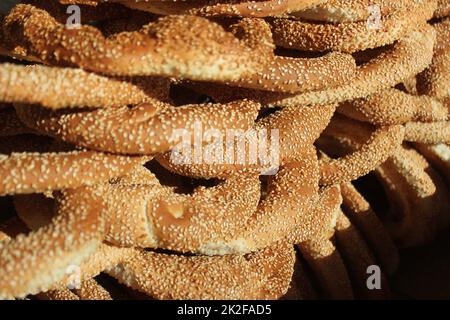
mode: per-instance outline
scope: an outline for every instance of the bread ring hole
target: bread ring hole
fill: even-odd
[[[105,273],[101,273],[94,278],[98,283],[100,285],[107,290],[113,300],[155,300],[150,296],[133,289],[130,287],[121,284],[119,281]]]
[[[274,52],[276,56],[284,57],[299,58],[310,59],[315,58],[319,58],[324,56],[329,53],[327,52],[322,52],[306,51],[277,47]]]
[[[24,134],[20,135],[12,136],[11,137],[0,139],[0,155],[9,155],[13,153],[32,152],[44,152],[48,151],[54,140],[49,137],[39,136],[31,134]]]
[[[258,116],[256,120],[257,121],[261,119],[263,119],[273,114],[282,110],[282,108],[280,107],[274,106],[276,107],[261,108],[259,112]]]
[[[0,215],[0,231],[4,232],[10,236],[13,236],[13,234],[10,234],[8,226],[9,226],[8,221],[17,217],[16,215],[12,196],[3,196],[5,197],[0,197],[0,206],[2,209],[2,211]]]
[[[171,84],[169,94],[170,99],[175,106],[179,106],[193,104],[201,104],[214,103],[214,100],[209,96],[205,94],[196,91],[180,84]]]
[[[183,176],[172,172],[168,170],[159,164],[155,159],[145,165],[157,178],[162,185],[175,188],[174,192],[185,195],[193,194],[194,190],[200,187],[209,188],[214,187],[220,184],[223,181],[219,179],[196,179]]]
[[[198,254],[187,252],[180,252],[166,249],[156,248],[148,248],[144,249],[146,252],[150,252],[158,254],[169,255],[173,256],[192,257],[197,256]]]
[[[369,173],[369,174],[358,179],[353,182],[353,184],[357,190],[361,193],[382,221],[386,221],[388,215],[391,210],[387,195],[385,189],[374,173]]]
[[[356,66],[360,66],[373,60],[376,59],[381,56],[381,55],[394,49],[396,43],[388,45],[371,49],[369,49],[362,51],[358,51],[352,54],[356,62]]]

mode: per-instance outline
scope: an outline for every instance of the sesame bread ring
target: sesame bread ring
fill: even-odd
[[[337,24],[342,23],[368,21],[371,17],[372,13],[370,9],[376,10],[382,16],[390,15],[400,10],[404,10],[413,2],[409,0],[329,0],[324,3],[311,8],[296,12],[292,12],[291,15],[295,17],[311,21],[315,21],[327,23],[333,23]]]
[[[16,110],[20,119],[28,126],[40,132],[79,146],[101,151],[125,154],[154,154],[168,151],[181,142],[180,131],[193,135],[196,131],[212,129],[224,131],[235,129],[247,130],[252,127],[258,114],[259,104],[246,100],[233,102],[226,105],[214,104],[190,105],[175,107],[154,99],[152,101],[137,105],[130,109],[126,106],[122,107],[73,112],[52,112],[36,106],[22,105],[16,105]]]
[[[380,220],[370,205],[351,183],[346,183],[341,185],[341,189],[343,200],[343,206],[342,208],[346,215],[361,232],[374,253],[382,268],[387,274],[391,275],[397,270],[399,263],[399,256],[398,251],[390,236]]]
[[[379,180],[383,184],[390,206],[389,213],[383,221],[399,247],[408,247],[422,245],[430,242],[450,224],[448,213],[450,209],[449,191],[442,178],[418,152],[408,146],[399,149],[395,155],[375,171]]]
[[[144,168],[140,168],[139,181],[124,187],[119,184],[109,188],[101,186],[100,191],[105,199],[106,239],[117,245],[161,248],[185,252],[197,252],[210,255],[216,254],[245,253],[256,251],[288,236],[295,227],[300,235],[309,236],[314,217],[309,209],[315,200],[318,190],[317,158],[312,150],[305,158],[283,166],[269,183],[266,197],[260,200],[260,190],[258,176],[250,176],[244,180],[245,175],[240,174],[215,187],[196,189],[192,195],[180,195],[169,189],[161,187],[154,176]],[[279,200],[284,194],[298,190],[298,197],[283,201]],[[242,192],[242,185],[246,186],[246,192]]]
[[[79,69],[48,67],[39,65],[27,66],[8,64],[0,64],[0,101],[11,103],[38,104],[48,109],[74,108],[82,108],[87,107],[92,108],[115,107],[142,103],[152,98],[167,101],[167,93],[170,89],[168,80],[147,78],[123,79],[108,78],[83,71]]]
[[[121,175],[148,160],[141,157],[128,157],[99,153],[91,151],[72,151],[68,152],[36,153],[30,152],[4,154],[0,155],[0,175],[2,178],[0,182],[0,195],[7,195],[33,193],[42,192],[50,190],[58,190],[66,188],[75,188],[84,185],[92,185]],[[91,172],[94,167],[96,172]]]
[[[226,16],[249,17],[262,17],[283,15],[283,14],[304,9],[326,1],[327,0],[265,0],[259,1],[237,0],[231,0],[211,1],[205,0],[183,1],[173,1],[119,0],[113,0],[133,9],[137,9],[162,15],[183,14],[208,16]]]
[[[82,300],[112,300],[112,298],[109,292],[103,287],[94,279],[89,279],[81,283],[81,287],[79,289],[75,289],[74,291],[78,297]]]
[[[417,79],[418,89],[419,93],[434,96],[432,97],[443,98],[450,97],[450,39],[450,18],[447,18],[433,25],[437,33],[437,37],[436,44],[434,48],[434,55],[432,63],[425,71],[418,75]]]
[[[316,199],[318,192],[318,166],[317,157],[314,147],[313,150],[307,152],[305,156],[301,159],[294,161],[282,166],[277,174],[271,180],[268,187],[266,196],[260,203],[257,210],[248,222],[248,225],[240,235],[231,241],[226,241],[219,243],[211,243],[206,246],[207,251],[220,253],[225,252],[239,252],[244,248],[253,251],[259,248],[265,247],[281,239],[285,238],[295,230],[300,234],[304,234],[309,235],[311,231],[311,222],[314,217],[312,207]],[[295,197],[290,196],[285,198],[286,194],[295,194]]]
[[[286,48],[290,48],[307,51],[317,51],[321,52],[330,50],[351,53],[371,48],[379,47],[393,43],[407,34],[418,25],[422,24],[432,17],[436,7],[436,0],[416,0],[414,6],[408,10],[396,12],[391,15],[383,18],[381,22],[380,28],[369,29],[366,22],[345,23],[337,25],[329,24],[316,24],[282,18],[277,18],[271,21],[272,30],[276,45]]]
[[[147,177],[145,184],[127,184],[126,180],[111,184],[104,194],[104,198],[107,206],[104,216],[107,222],[106,241],[118,246],[156,248],[160,248],[182,252],[199,252],[205,244],[212,242],[218,242],[233,238],[245,228],[257,208],[260,197],[260,182],[257,175],[237,174],[216,186],[208,188],[202,187],[195,189],[192,194],[185,195],[176,193],[173,189],[164,188],[150,171],[141,167],[136,173],[140,174],[140,179]]]
[[[279,156],[279,163],[276,161],[270,165],[277,166],[285,162],[298,156],[302,156],[303,152],[318,139],[323,130],[327,127],[335,110],[335,105],[326,105],[324,106],[287,107],[266,117],[259,120],[254,127],[255,132],[267,132],[267,145],[272,146],[279,146],[279,151],[271,149],[269,156],[274,156],[272,152],[276,151]],[[239,170],[243,170],[257,174],[261,173],[268,172],[268,165],[258,157],[258,163],[253,163],[250,156],[246,156],[243,162],[229,164],[213,163],[210,164],[206,163],[198,164],[190,162],[186,163],[174,161],[173,153],[169,152],[155,157],[160,164],[170,171],[182,175],[197,178],[225,178],[236,173]],[[272,144],[272,131],[277,129],[279,142],[276,144]]]
[[[296,243],[301,243],[316,238],[329,231],[334,226],[338,210],[339,210],[343,200],[341,194],[340,187],[336,185],[323,188],[319,191],[319,198],[313,208],[312,220],[303,222],[303,224],[310,224],[309,233],[305,233],[300,230],[305,227],[294,229],[292,233],[287,238],[289,242]]]
[[[442,121],[438,122],[429,123],[415,122],[410,122],[405,124],[405,141],[415,142],[429,144],[436,144],[443,143],[450,144],[450,121]]]
[[[3,245],[4,244],[12,240],[16,236],[21,233],[25,233],[29,231],[26,225],[21,221],[16,218],[11,219],[1,225],[0,226],[0,245],[3,241]],[[79,297],[66,288],[63,288],[59,290],[50,290],[47,292],[37,294],[36,297],[41,300],[79,300]]]
[[[245,256],[237,255],[229,255],[217,257],[199,256],[179,256],[171,254],[159,254],[151,252],[138,251],[132,256],[108,272],[120,282],[157,299],[278,299],[287,292],[292,277],[295,258],[295,252],[292,245],[280,243],[273,246]]]
[[[66,29],[65,25],[57,22],[48,12],[29,5],[20,4],[13,8],[2,24],[3,40],[13,53],[15,47],[21,47],[28,56],[34,56],[49,64],[67,66],[77,66],[86,70],[113,75],[151,75],[186,78],[200,80],[232,80],[239,79],[241,75],[258,70],[256,62],[252,60],[250,50],[246,48],[234,37],[217,24],[200,17],[190,16],[174,16],[164,17],[138,31],[118,34],[106,39],[96,27],[84,25],[77,29]]]
[[[312,270],[319,284],[320,288],[326,299],[348,300],[354,298],[352,286],[346,267],[339,252],[328,236],[322,235],[305,242],[298,244],[298,248]]]
[[[385,49],[376,57],[358,67],[354,76],[348,81],[335,88],[331,88],[294,95],[290,95],[283,93],[275,93],[239,88],[229,88],[219,84],[205,83],[196,83],[191,86],[196,89],[213,97],[215,101],[224,102],[232,101],[243,97],[257,101],[265,105],[286,107],[287,106],[324,105],[368,96],[377,92],[394,86],[408,78],[416,75],[426,69],[430,64],[433,58],[433,49],[436,38],[436,31],[430,25],[424,25],[409,33],[391,46]]]
[[[257,103],[244,100],[222,105],[214,104],[190,105],[175,107],[154,99],[150,102],[142,103],[130,109],[126,106],[118,108],[111,108],[73,112],[52,112],[36,106],[22,105],[16,105],[16,110],[20,119],[28,126],[40,132],[74,144],[96,150],[126,154],[154,154],[170,150],[179,143],[181,138],[178,134],[182,130],[192,136],[196,131],[212,129],[218,130],[247,129],[253,125],[260,107]]]
[[[354,59],[351,55],[335,52],[329,53],[320,57],[297,58],[281,56],[274,54],[275,45],[273,43],[273,36],[268,23],[262,19],[245,18],[234,24],[228,27],[231,32],[251,49],[255,52],[255,60],[258,59],[263,68],[255,73],[245,75],[238,80],[226,82],[228,85],[260,90],[291,93],[304,92],[338,86],[339,84],[348,80],[354,75],[356,67]]]
[[[376,290],[370,290],[367,285],[368,271],[369,266],[378,265],[376,260],[362,235],[359,231],[341,211],[337,219],[335,235],[336,245],[342,257],[347,268],[350,279],[351,279],[355,296],[361,299],[390,299],[390,290],[388,281],[383,271],[380,275],[380,288]]]
[[[417,144],[417,143],[413,145],[419,152],[423,156],[430,162],[437,171],[446,178],[448,184],[450,185],[450,146],[445,144],[430,145],[424,144]]]
[[[434,239],[440,230],[449,225],[448,216],[448,190],[441,178],[421,155],[409,147],[401,146],[388,160],[375,169],[375,173],[385,190],[389,206],[388,212],[384,212],[383,222],[397,245],[401,247],[408,247],[427,243]],[[350,135],[334,141],[328,150],[332,149],[333,153],[343,154],[352,150],[361,142],[361,138],[354,135]],[[328,149],[323,147],[321,141],[321,148]]]
[[[365,98],[358,99],[346,102],[340,104],[337,111],[342,114],[353,119],[370,123],[379,126],[384,126],[400,124],[404,124],[408,122],[428,122],[445,121],[449,116],[449,110],[445,105],[436,99],[428,96],[416,96],[408,94],[396,89],[389,89]]]
[[[51,224],[25,236],[21,235],[1,246],[0,263],[0,297],[4,299],[8,298],[21,297],[47,290],[51,284],[60,280],[64,275],[67,267],[71,264],[79,263],[95,250],[102,235],[103,226],[100,214],[103,205],[99,197],[92,192],[84,192],[65,191],[65,201],[60,203],[59,211],[60,215],[53,220]]]
[[[356,179],[369,173],[395,153],[403,141],[405,129],[400,125],[372,129],[370,127],[341,116],[337,116],[332,119],[329,127],[325,130],[324,135],[333,137],[339,139],[345,140],[348,135],[354,134],[360,137],[360,142],[351,154],[335,159],[322,159],[320,163],[321,179],[321,184],[325,185],[338,184]]]
[[[101,272],[114,266],[132,252],[128,249],[115,248],[104,244],[99,244],[98,249],[79,265],[81,287],[73,292],[66,287],[69,282],[68,274],[64,276],[63,280],[51,285],[52,289],[38,294],[38,298],[44,300],[110,300],[111,297],[107,291],[92,278]],[[19,217],[27,226],[30,230],[36,230],[50,224],[55,215],[55,202],[53,197],[48,197],[41,194],[33,194],[29,195],[16,195],[14,198],[14,206]]]
[[[316,204],[314,209],[315,213],[324,218],[320,232],[311,236],[307,240],[299,242],[297,246],[304,258],[312,269],[322,291],[327,299],[353,299],[353,294],[352,287],[345,266],[339,253],[330,239],[333,235],[337,217],[340,211],[340,205],[342,202],[342,198],[339,193],[335,195],[335,191],[339,191],[339,187],[333,186],[323,191],[322,198]]]
[[[450,3],[447,1],[449,0],[438,0],[438,5],[437,9],[434,14],[434,17],[437,18],[447,17],[450,16]]]

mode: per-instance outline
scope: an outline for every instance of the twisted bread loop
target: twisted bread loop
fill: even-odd
[[[325,136],[331,136],[335,139],[346,141],[349,134],[349,130],[357,137],[356,140],[360,143],[353,149],[352,153],[337,159],[322,159],[320,163],[321,177],[321,184],[327,185],[334,184],[338,184],[356,179],[369,173],[395,153],[403,141],[405,129],[399,125],[377,128],[371,134],[371,128],[341,116],[336,116],[324,133]]]
[[[445,121],[449,116],[449,111],[447,107],[438,100],[428,96],[415,96],[408,94],[396,89],[389,89],[365,98],[358,99],[346,102],[340,104],[337,111],[342,114],[350,118],[380,126],[384,126],[400,124],[404,124],[408,122],[428,122]]]
[[[446,18],[441,21],[433,25],[437,34],[436,44],[434,48],[434,56],[431,65],[417,77],[417,84],[419,94],[424,94],[443,99],[450,97],[450,89],[448,84],[450,83],[450,18]]]
[[[182,14],[209,16],[226,16],[249,17],[262,17],[282,15],[287,13],[304,9],[326,1],[324,0],[272,0],[254,1],[250,0],[238,1],[234,0],[216,1],[201,0],[187,1],[149,1],[143,0],[139,1],[133,0],[113,0],[130,8],[136,9],[163,15]]]
[[[65,199],[61,204],[58,211],[60,215],[55,218],[51,224],[27,235],[21,235],[5,244],[1,244],[0,257],[0,295],[2,299],[25,296],[47,290],[53,283],[59,281],[64,276],[67,266],[72,263],[77,264],[94,252],[102,235],[103,226],[100,214],[103,205],[97,194],[85,187],[85,192],[64,191]]]
[[[324,3],[315,6],[301,11],[291,13],[292,16],[306,20],[338,24],[343,23],[367,21],[375,11],[371,12],[371,8],[382,16],[388,16],[398,11],[407,9],[411,4],[411,0],[329,0]]]
[[[105,244],[100,244],[96,252],[80,265],[82,283],[87,285],[92,282],[91,278],[104,270],[124,284],[158,299],[185,299],[189,298],[200,299],[274,299],[283,295],[287,290],[292,275],[295,256],[291,245],[287,243],[279,243],[270,248],[245,256],[221,256],[217,257],[195,256],[184,256],[147,252],[139,250],[115,247]],[[42,196],[27,196],[16,197],[15,203],[21,218],[34,227],[47,223],[53,203],[50,199],[46,199]],[[46,293],[47,298],[77,299],[60,286],[64,281],[52,288],[60,288]],[[36,215],[32,215],[38,205],[38,210],[42,215],[36,219]],[[126,179],[132,181],[143,176],[135,176]],[[203,272],[193,272],[193,270],[203,270]],[[223,281],[217,281],[219,276]],[[240,276],[245,274],[244,278]]]
[[[156,157],[155,159],[162,165],[169,170],[180,175],[198,178],[211,178],[215,177],[226,178],[240,170],[257,174],[269,171],[268,166],[276,166],[277,171],[279,165],[288,162],[293,159],[303,157],[305,149],[307,150],[317,139],[329,123],[335,109],[335,105],[324,105],[326,106],[302,107],[287,107],[283,109],[257,121],[252,132],[258,133],[267,132],[267,139],[266,144],[274,147],[267,151],[273,162],[268,164],[264,162],[265,157],[258,157],[255,164],[250,155],[245,154],[243,161],[230,164],[212,163],[213,164],[205,163],[201,164],[178,162],[171,152]],[[259,145],[259,137],[250,135],[248,143],[251,145]],[[277,130],[279,143],[275,142],[271,134],[273,130]],[[228,146],[226,145],[222,148],[225,150]],[[277,146],[281,150],[274,150]],[[321,112],[317,113],[319,107]]]
[[[274,19],[271,23],[275,43],[279,46],[286,48],[291,48],[308,51],[326,51],[330,50],[351,53],[362,50],[384,46],[390,44],[403,37],[412,30],[425,21],[431,18],[436,8],[436,0],[416,0],[412,6],[406,10],[400,10],[388,16],[383,18],[378,28],[368,28],[366,21],[362,22],[344,23],[336,25],[332,24],[317,24],[278,18]]]
[[[165,17],[144,27],[140,31],[118,34],[111,38],[105,38],[98,29],[90,26],[82,26],[78,29],[67,30],[64,25],[59,23],[47,12],[30,5],[17,5],[4,20],[2,26],[4,45],[13,53],[35,57],[41,61],[55,65],[78,66],[86,70],[114,75],[146,75],[173,76],[201,80],[230,80],[237,79],[243,74],[255,71],[258,67],[251,57],[250,51],[235,38],[218,25],[200,17],[190,16],[175,16]]]
[[[399,246],[404,247],[427,243],[433,240],[439,231],[449,225],[448,213],[450,209],[448,201],[449,191],[440,177],[422,156],[413,149],[403,147],[390,159],[376,170],[377,175],[384,186],[392,209],[385,223]],[[401,190],[394,193],[393,190]]]
[[[430,144],[436,144],[443,143],[450,144],[450,121],[442,121],[438,122],[430,123],[410,122],[405,124],[405,141],[409,141],[414,142]]]
[[[69,152],[60,152],[38,153],[28,152],[5,154],[0,155],[0,175],[2,179],[0,183],[0,195],[6,195],[42,192],[50,190],[58,190],[68,188],[74,188],[86,185],[93,185],[98,183],[121,175],[131,170],[135,167],[147,161],[147,158],[139,157],[127,157],[94,152],[92,151],[73,151]],[[92,167],[96,169],[95,174],[91,171]]]
[[[108,223],[106,227],[106,240],[119,245],[160,248],[188,252],[197,252],[208,254],[248,253],[268,246],[286,237],[295,227],[299,233],[309,235],[313,217],[309,210],[318,188],[317,180],[318,176],[315,152],[311,150],[302,160],[293,161],[284,165],[269,184],[266,197],[260,201],[258,176],[245,177],[239,174],[219,186],[208,189],[201,188],[194,191],[193,195],[185,196],[177,194],[172,190],[162,188],[152,175],[142,169],[138,184],[134,183],[123,189],[120,184],[107,188],[101,186],[99,191],[105,200],[106,205],[105,216]],[[279,201],[287,194],[296,191],[299,196],[285,201]],[[246,185],[246,193],[241,192],[241,185]],[[123,215],[123,207],[127,207],[127,214]],[[140,180],[147,176],[145,184]]]
[[[65,108],[81,108],[85,107],[92,108],[117,107],[125,105],[134,105],[154,99],[168,102],[169,81],[164,79],[145,78],[121,79],[108,78],[83,71],[79,69],[47,67],[39,65],[27,66],[22,66],[10,64],[0,64],[0,100],[6,102],[13,103],[38,104],[43,107],[55,110]],[[31,86],[32,90],[28,90]]]
[[[385,162],[375,169],[375,173],[379,181],[383,184],[389,203],[390,208],[388,216],[383,221],[398,246],[405,247],[427,243],[435,237],[437,232],[449,224],[447,212],[450,205],[447,200],[449,191],[439,176],[424,158],[413,149],[401,146]],[[361,142],[361,137],[355,134],[330,137],[331,141],[321,141],[320,145],[323,150],[331,150],[335,153],[341,154],[355,149]],[[352,132],[363,132],[363,130],[352,130]]]
[[[448,184],[450,184],[450,146],[445,144],[429,145],[415,143],[414,145],[415,149],[431,163],[435,169],[439,171],[439,173],[445,177]]]
[[[241,129],[246,130],[252,126],[257,116],[260,105],[256,103],[244,100],[222,105],[205,104],[201,105],[189,105],[181,107],[174,107],[153,99],[150,103],[144,103],[131,108],[126,107],[101,109],[92,111],[66,112],[51,112],[35,106],[16,105],[16,110],[19,117],[26,125],[38,131],[77,145],[101,151],[129,154],[154,154],[170,150],[180,142],[180,133],[194,135],[195,131],[212,129],[223,130]]]
[[[228,85],[261,90],[280,92],[297,93],[323,89],[338,86],[341,82],[345,82],[354,75],[356,67],[354,59],[351,55],[342,53],[332,52],[317,58],[294,58],[274,55],[275,46],[272,39],[273,37],[268,23],[261,19],[248,19],[243,19],[229,27],[231,32],[234,34],[250,48],[256,52],[255,59],[261,60],[259,64],[263,66],[262,70],[256,72],[242,77],[238,80],[227,82]]]
[[[270,93],[262,91],[243,89],[244,88],[235,89],[225,88],[218,84],[195,83],[193,87],[213,97],[215,101],[226,102],[245,97],[259,102],[264,105],[288,107],[286,106],[320,105],[329,104],[368,96],[384,89],[392,87],[408,78],[416,75],[429,66],[433,58],[433,49],[436,38],[435,31],[431,26],[423,25],[416,30],[410,32],[391,46],[382,50],[379,55],[358,67],[354,76],[348,81],[343,83],[338,87],[292,95],[288,95],[284,93]]]
[[[59,24],[46,12],[31,6],[23,6],[19,5],[4,19],[3,28],[5,46],[14,41],[15,48],[10,45],[10,51],[19,55],[34,56],[42,61],[58,65],[79,66],[87,70],[114,75],[143,75],[176,76],[180,78],[199,80],[228,81],[230,85],[274,91],[295,92],[324,89],[347,79],[354,73],[355,66],[354,59],[349,55],[338,53],[331,53],[321,58],[305,59],[273,56],[270,60],[262,59],[268,56],[256,48],[246,46],[234,36],[213,22],[195,16],[174,16],[162,18],[134,32],[121,32],[106,39],[98,29],[88,26],[75,30],[67,30]],[[272,42],[269,28],[263,20],[254,19],[238,24],[249,29],[246,35],[254,37],[261,33],[261,29],[267,29],[270,39],[265,40]],[[22,26],[21,45],[11,39],[16,31],[15,24]],[[181,29],[186,35],[177,34],[180,44],[166,41]],[[81,57],[78,50],[81,43],[86,47],[85,43],[90,43],[90,50],[84,50]],[[208,48],[209,55],[205,54],[203,48]],[[63,40],[70,37],[69,42]],[[56,51],[53,55],[47,54]]]

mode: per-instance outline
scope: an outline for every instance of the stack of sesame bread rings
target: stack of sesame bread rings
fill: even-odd
[[[134,299],[388,299],[396,296],[389,283],[399,265],[398,249],[429,244],[450,226],[450,2],[446,0],[36,0],[18,2],[0,14],[0,299],[48,299],[53,300]]]

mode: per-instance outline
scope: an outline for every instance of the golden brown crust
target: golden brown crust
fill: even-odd
[[[438,100],[428,96],[416,96],[408,94],[396,89],[389,89],[365,98],[358,99],[346,102],[340,104],[337,111],[342,114],[353,119],[370,123],[375,125],[382,126],[401,124],[409,122],[426,122],[445,121],[449,116],[449,111],[447,107]]]
[[[303,156],[305,150],[317,140],[322,132],[328,125],[335,110],[335,105],[325,105],[321,106],[303,106],[287,107],[266,117],[259,120],[254,127],[255,132],[261,132],[265,129],[268,135],[267,145],[272,145],[272,139],[271,134],[273,130],[277,130],[279,142],[277,142],[279,158],[279,163],[271,164],[277,166],[291,159]],[[156,157],[157,161],[167,169],[180,175],[198,178],[214,178],[212,177],[226,178],[240,170],[257,174],[268,171],[267,166],[258,157],[258,163],[255,164],[250,161],[250,156],[246,155],[244,163],[222,164],[215,164],[175,163],[172,159],[172,153],[166,153]],[[273,152],[276,150],[269,150]]]
[[[186,257],[167,254],[158,254],[150,252],[138,251],[127,260],[108,272],[121,282],[152,297],[162,299],[276,299],[284,295],[287,291],[292,277],[295,258],[295,252],[292,245],[286,244],[278,244],[246,256],[236,255],[229,255],[217,257],[199,256]]]
[[[158,100],[152,99],[151,101],[135,106],[131,109],[126,106],[115,108],[100,109],[92,111],[53,112],[34,106],[16,105],[16,110],[20,119],[28,126],[44,133],[79,146],[101,151],[135,155],[136,154],[154,154],[168,151],[181,142],[177,132],[183,130],[192,136],[199,126],[204,130],[213,129],[222,130],[225,134],[225,130],[238,129],[246,130],[251,128],[258,114],[259,104],[246,100],[233,102],[225,105],[215,104],[190,105],[175,107],[164,103]]]
[[[379,47],[390,44],[403,37],[408,33],[419,25],[424,23],[433,16],[436,6],[436,0],[417,0],[412,8],[402,11],[395,12],[391,15],[383,18],[379,28],[367,28],[367,22],[362,22],[344,23],[336,25],[330,24],[316,24],[286,19],[274,19],[271,23],[274,40],[277,45],[282,47],[308,51],[326,51],[330,50],[351,53],[371,48]]]
[[[82,282],[81,285],[80,289],[75,289],[74,291],[78,297],[82,300],[112,300],[112,298],[109,292],[104,288],[94,279],[89,279]]]
[[[365,143],[361,141],[353,150],[352,153],[337,159],[322,159],[320,163],[321,178],[320,182],[324,185],[337,184],[354,180],[369,173],[395,153],[398,148],[400,147],[404,137],[404,128],[399,125],[377,128],[371,133],[371,128],[362,124],[341,116],[335,116],[331,122],[330,126],[325,130],[324,135],[339,139],[345,139],[349,132],[358,132],[357,134],[364,136]]]
[[[22,297],[26,295],[48,290],[53,283],[61,279],[64,275],[68,266],[80,262],[95,250],[101,238],[103,229],[99,213],[102,208],[102,204],[99,198],[93,193],[86,192],[82,193],[66,191],[66,197],[64,202],[60,203],[60,215],[53,220],[51,224],[26,236],[22,235],[7,243],[1,245],[0,258],[0,297],[5,298]]]
[[[439,121],[441,122],[426,123],[414,122],[410,122],[405,124],[405,141],[416,142],[421,143],[432,144],[436,144],[443,143],[450,144],[450,121]]]
[[[211,96],[217,101],[225,102],[245,97],[258,101],[264,105],[288,107],[289,106],[320,105],[334,103],[364,97],[394,86],[402,81],[419,73],[429,66],[433,57],[433,49],[436,38],[435,31],[431,26],[424,25],[409,33],[390,47],[382,51],[382,53],[368,62],[358,67],[355,74],[350,80],[335,88],[331,88],[294,95],[285,94],[243,89],[231,89],[215,84],[195,84],[195,87]]]
[[[78,69],[49,67],[40,65],[24,66],[9,64],[0,64],[0,101],[12,103],[37,104],[49,109],[74,108],[88,107],[93,108],[115,107],[138,104],[154,98],[166,101],[169,88],[169,84],[167,80],[147,78],[128,79],[118,79],[108,78]]]
[[[432,63],[425,71],[418,75],[418,90],[420,94],[424,94],[439,98],[443,98],[450,97],[450,50],[450,18],[447,18],[433,25],[437,33],[437,38],[434,50],[434,55]]]
[[[438,0],[438,5],[437,9],[434,14],[434,17],[437,18],[447,17],[450,16],[450,3],[447,1],[449,0]]]
[[[180,14],[184,14],[210,16],[227,16],[250,17],[262,17],[282,15],[286,13],[304,9],[324,2],[326,0],[285,0],[243,1],[229,0],[213,1],[205,0],[183,1],[148,1],[142,0],[138,1],[134,0],[113,0],[116,2],[121,3],[126,6],[131,8],[150,12],[163,15]]]
[[[406,9],[411,4],[411,0],[329,0],[324,3],[308,9],[292,13],[293,16],[307,20],[338,24],[341,23],[367,21],[371,16],[370,8],[379,9],[379,14],[382,16],[390,15],[397,11]]]
[[[47,12],[32,6],[18,4],[3,21],[3,40],[11,52],[34,57],[51,64],[67,66],[78,66],[85,70],[116,75],[147,75],[172,76],[201,80],[229,80],[238,79],[242,74],[255,71],[258,67],[252,60],[250,52],[234,37],[218,25],[203,18],[192,16],[174,16],[162,18],[156,22],[143,27],[139,32],[122,33],[106,40],[99,30],[91,26],[82,26],[81,28],[68,30],[63,24],[59,23]],[[207,47],[208,54],[204,54]]]
[[[74,188],[86,185],[92,185],[122,175],[140,164],[146,162],[146,159],[141,157],[128,157],[104,154],[91,151],[74,151],[70,152],[38,153],[15,153],[8,155],[0,155],[0,177],[2,177],[0,184],[0,194],[5,195],[31,193],[42,192],[50,190],[58,190],[66,188]],[[92,167],[96,169],[95,173],[91,171]]]

